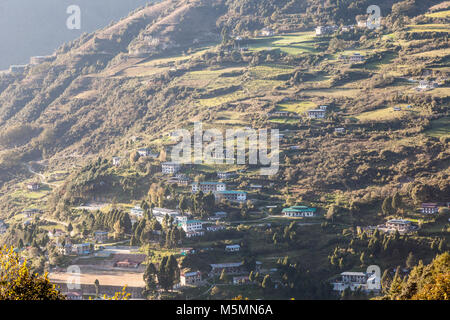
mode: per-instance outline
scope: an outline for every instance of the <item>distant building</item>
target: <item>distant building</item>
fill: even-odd
[[[183,286],[188,286],[186,285],[192,286],[196,286],[202,283],[202,278],[200,270],[195,272],[182,272],[180,275],[180,284]]]
[[[112,160],[113,165],[116,166],[120,166],[121,160],[121,158],[119,157],[113,157]]]
[[[360,20],[358,21],[357,22],[357,26],[360,28],[367,28],[367,21],[365,20]]]
[[[236,252],[240,251],[240,245],[236,244],[234,245],[228,245],[225,247],[225,251],[228,252]]]
[[[96,242],[102,243],[108,240],[109,236],[109,233],[106,231],[97,231],[95,232],[94,233],[94,238]]]
[[[418,227],[412,224],[412,222],[408,220],[400,219],[392,219],[387,221],[385,225],[378,226],[378,230],[385,232],[393,232],[397,231],[402,234],[410,232],[418,229]]]
[[[224,199],[230,201],[237,202],[241,202],[246,200],[247,198],[247,193],[242,191],[219,191],[214,193],[216,200],[216,201],[220,201]]]
[[[233,178],[237,176],[237,173],[235,172],[217,172],[217,177],[220,179],[229,179]]]
[[[63,295],[65,295],[67,300],[83,300],[83,297],[81,293],[79,292],[68,292]]]
[[[126,259],[124,260],[115,262],[114,267],[125,268],[138,268],[138,267],[140,264],[140,262],[131,260],[130,259]]]
[[[27,189],[31,191],[39,191],[40,187],[40,183],[36,183],[34,182],[32,183],[28,183],[27,185]]]
[[[181,168],[181,166],[179,163],[171,162],[166,162],[162,163],[162,173],[167,174],[174,174],[178,172]]]
[[[247,271],[244,266],[243,262],[235,262],[233,263],[226,263],[214,264],[210,264],[211,268],[210,274],[213,275],[220,275],[223,271],[227,274],[234,274],[247,273]],[[255,271],[259,272],[261,268],[262,263],[256,260]]]
[[[328,108],[328,106],[326,105],[322,105],[318,107],[320,108],[318,109],[326,111]]]
[[[438,213],[439,209],[439,207],[437,203],[422,203],[421,212],[425,214],[434,214]]]
[[[335,128],[334,131],[336,133],[344,133],[345,132],[345,128]]]
[[[286,208],[281,211],[283,212],[284,216],[291,217],[311,217],[315,216],[316,212],[316,208],[310,208],[306,206],[291,206],[293,207]]]
[[[220,191],[225,191],[226,189],[226,184],[221,182],[194,182],[192,185],[192,193],[195,193],[201,191],[204,193]]]
[[[221,225],[211,225],[206,227],[206,230],[210,232],[215,232],[220,231],[225,229],[225,227]]]
[[[430,90],[435,88],[438,87],[437,83],[435,82],[424,80],[420,80],[419,82],[419,86],[417,88],[420,90]]]
[[[137,150],[138,154],[142,157],[146,157],[157,158],[158,156],[158,154],[152,152],[151,149],[147,148],[141,148]]]
[[[76,244],[72,246],[72,252],[78,255],[87,255],[91,253],[92,253],[93,245],[90,243],[84,243],[80,244]]]
[[[365,61],[365,56],[362,55],[358,53],[355,53],[349,57],[350,62],[353,63],[359,63]]]
[[[260,36],[267,37],[273,36],[274,35],[274,31],[272,29],[268,28],[263,28],[260,32]]]
[[[348,288],[352,291],[356,291],[358,289],[364,292],[368,293],[372,292],[376,293],[380,292],[381,288],[381,283],[379,279],[377,279],[375,274],[369,274],[362,272],[342,272],[336,282],[332,282],[334,292],[335,291],[341,292]]]
[[[246,284],[251,282],[248,275],[243,275],[245,276],[234,276],[233,279],[233,284],[236,285],[241,285]]]
[[[203,228],[203,222],[199,220],[188,220],[186,221],[179,224],[179,225],[185,231],[186,235],[187,233],[201,231]]]
[[[326,112],[325,110],[318,109],[312,109],[314,110],[309,110],[308,109],[307,114],[310,119],[316,119],[325,118]]]
[[[396,111],[401,111],[402,110],[401,107],[394,107],[393,110]]]
[[[315,30],[316,34],[316,36],[320,36],[332,34],[337,30],[337,26],[317,26]]]

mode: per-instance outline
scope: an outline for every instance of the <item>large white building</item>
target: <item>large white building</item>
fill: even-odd
[[[223,199],[230,201],[234,201],[241,202],[246,200],[247,198],[247,193],[242,191],[219,191],[214,193],[216,200],[219,201]]]
[[[334,292],[335,291],[341,292],[348,288],[352,291],[359,289],[365,292],[379,292],[381,289],[381,281],[377,278],[375,274],[366,273],[362,272],[342,272],[336,282],[332,282]]]
[[[226,184],[221,182],[196,182],[192,184],[192,193],[195,193],[201,191],[204,193],[220,191],[225,191],[226,189]]]
[[[181,166],[179,163],[173,162],[166,162],[162,163],[162,173],[167,174],[174,174],[178,172],[181,168]]]

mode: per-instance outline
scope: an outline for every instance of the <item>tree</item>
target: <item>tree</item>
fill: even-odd
[[[413,253],[411,252],[410,252],[406,260],[406,266],[409,268],[411,268],[416,265],[416,259]]]
[[[48,279],[47,274],[40,276],[37,274],[32,274],[27,266],[26,261],[21,264],[18,254],[14,252],[13,248],[8,248],[5,246],[0,249],[0,300],[65,300],[65,298]]]
[[[402,200],[400,194],[397,192],[396,192],[393,197],[392,200],[392,208],[396,213],[401,208],[402,204]]]
[[[73,229],[73,227],[71,223],[69,223],[67,227],[67,231],[70,233]]]
[[[385,216],[391,214],[393,210],[392,209],[392,201],[390,197],[388,197],[384,199],[382,206],[382,211]]]
[[[264,278],[261,285],[264,290],[265,288],[265,291],[268,291],[273,288],[273,283],[270,277],[271,276],[267,274]]]
[[[97,278],[94,283],[95,287],[96,294],[96,298],[99,298],[99,292],[100,286],[99,281]]]
[[[225,273],[225,269],[223,269],[221,274],[220,276],[220,280],[225,283],[228,283],[229,282],[229,278],[226,272]]]

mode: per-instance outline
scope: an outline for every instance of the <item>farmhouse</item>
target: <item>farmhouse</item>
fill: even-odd
[[[113,165],[116,166],[120,166],[121,158],[119,157],[113,157],[112,160]]]
[[[434,214],[438,213],[439,209],[439,207],[437,203],[422,203],[421,212],[425,214]]]
[[[317,109],[312,109],[314,110],[309,110],[308,109],[307,114],[310,119],[314,119],[325,118],[326,111],[325,110]]]
[[[315,216],[316,212],[316,208],[310,208],[306,206],[291,206],[293,207],[286,208],[281,211],[283,212],[284,216],[291,217],[311,217]]]
[[[345,132],[345,128],[335,128],[334,131],[336,133],[344,133]]]
[[[195,193],[201,191],[204,193],[220,191],[225,191],[226,189],[226,184],[221,182],[196,182],[192,184],[192,193]]]
[[[240,251],[240,245],[236,244],[237,245],[228,245],[225,247],[225,251],[228,252],[236,252]]]
[[[247,198],[247,193],[242,191],[219,191],[214,193],[216,200],[216,201],[220,201],[223,199],[230,201],[237,202],[241,202],[246,200]]]
[[[191,285],[192,286],[196,286],[200,284],[201,284],[202,280],[201,272],[199,271],[195,271],[197,272],[182,272],[180,275],[180,284],[183,286]]]
[[[167,174],[174,174],[178,172],[181,168],[181,166],[179,163],[171,162],[166,162],[162,163],[162,173]]]
[[[40,183],[32,182],[34,183],[28,183],[27,185],[27,189],[31,191],[39,191],[40,187]]]
[[[381,225],[378,229],[381,231],[386,232],[393,232],[397,231],[402,234],[416,230],[417,230],[418,227],[412,224],[412,222],[407,220],[401,219],[392,219],[387,221],[385,225]]]

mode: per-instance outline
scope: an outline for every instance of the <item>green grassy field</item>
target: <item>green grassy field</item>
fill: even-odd
[[[448,137],[450,136],[450,117],[445,117],[440,119],[432,121],[431,124],[432,128],[426,131],[426,133],[430,136],[436,137],[438,138],[443,136]]]
[[[312,53],[317,51],[314,48],[314,32],[299,32],[290,34],[268,37],[263,37],[252,39],[248,46],[250,51],[258,51],[274,49],[278,49],[288,54],[292,55],[296,55],[304,53]]]

